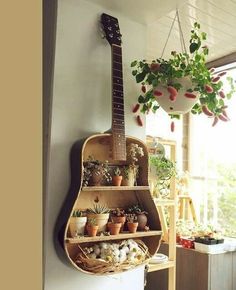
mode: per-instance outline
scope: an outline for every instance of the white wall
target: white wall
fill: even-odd
[[[143,290],[143,267],[139,268],[127,273],[105,277],[97,277],[83,274],[62,263],[58,257],[54,248],[53,237],[53,229],[58,214],[69,187],[70,178],[69,171],[69,152],[72,145],[76,140],[96,133],[105,131],[110,128],[111,120],[111,64],[110,47],[106,41],[99,36],[98,29],[98,19],[103,11],[118,18],[123,38],[124,88],[125,94],[126,126],[126,134],[141,138],[145,136],[144,128],[138,127],[131,112],[131,105],[135,102],[138,92],[137,87],[131,75],[130,62],[135,59],[143,58],[145,54],[146,34],[146,27],[131,21],[121,15],[115,14],[87,1],[77,0],[58,0],[58,15],[54,85],[51,140],[49,171],[49,179],[46,214],[46,235],[45,240],[46,255],[45,278],[45,290],[73,290],[77,289],[84,290],[117,290],[115,289]]]

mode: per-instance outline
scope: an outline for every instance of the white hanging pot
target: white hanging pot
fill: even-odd
[[[191,89],[193,89],[193,85],[191,79],[188,77],[183,77],[175,80],[183,86],[179,89],[177,95],[171,94],[170,89],[165,85],[161,85],[157,86],[154,90],[154,92],[157,91],[156,95],[154,94],[157,101],[160,106],[169,114],[184,114],[190,111],[191,109],[197,102],[199,98],[199,92],[194,92],[190,93],[186,90]]]

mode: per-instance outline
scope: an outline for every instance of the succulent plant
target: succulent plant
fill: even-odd
[[[111,215],[114,216],[118,217],[122,217],[126,216],[125,210],[120,208],[115,208],[117,209],[111,210]]]
[[[82,217],[83,215],[83,211],[76,209],[78,210],[74,210],[72,216],[73,217]]]
[[[139,204],[135,204],[137,205],[133,205],[127,209],[127,212],[131,214],[137,214],[135,215],[140,214],[148,214],[147,212],[143,210]]]
[[[89,208],[85,211],[88,213],[99,214],[103,214],[111,212],[109,211],[111,210],[104,205],[99,204],[95,204],[94,203],[93,208]]]
[[[121,171],[119,167],[115,167],[113,173],[114,171],[114,176],[120,176],[121,175]]]

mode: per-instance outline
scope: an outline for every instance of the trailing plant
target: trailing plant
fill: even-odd
[[[127,222],[130,223],[138,223],[137,216],[134,214],[127,214]]]
[[[168,180],[173,176],[175,176],[176,172],[176,167],[174,162],[173,162],[169,159],[163,156],[151,155],[149,157],[149,163],[155,167],[155,172],[158,179],[162,181],[167,180]]]
[[[96,203],[96,204],[93,205],[93,208],[89,208],[85,211],[88,213],[97,214],[103,214],[110,213],[110,209],[105,206],[106,205],[101,205]]]
[[[206,65],[206,59],[210,49],[202,43],[207,39],[207,34],[200,31],[200,24],[195,22],[191,32],[189,48],[189,52],[179,53],[172,51],[170,60],[166,60],[162,58],[157,58],[150,63],[145,60],[140,61],[136,60],[131,63],[132,73],[137,83],[141,83],[141,93],[138,98],[138,103],[132,111],[136,113],[141,105],[140,111],[145,114],[151,111],[155,113],[160,107],[156,98],[162,96],[162,92],[157,88],[161,83],[168,91],[170,100],[174,102],[178,96],[178,92],[182,86],[179,80],[184,77],[189,77],[194,87],[187,89],[184,95],[187,98],[197,98],[198,93],[200,96],[197,102],[191,109],[191,113],[195,114],[199,114],[203,113],[209,117],[214,118],[212,125],[213,127],[219,120],[224,121],[228,121],[228,117],[226,111],[227,106],[225,100],[230,99],[236,91],[233,79],[230,77],[225,77],[231,87],[227,93],[223,91],[223,85],[222,78],[226,76],[226,72],[215,73],[214,69],[208,69]],[[180,114],[168,114],[172,118],[180,118]]]
[[[87,161],[84,162],[83,175],[83,186],[88,186],[90,180],[93,174],[98,175],[102,175],[103,180],[104,180],[109,183],[112,180],[111,175],[109,171],[108,161],[107,160],[103,162],[98,160],[95,160],[93,156],[89,156],[87,160]]]
[[[136,167],[135,166],[138,161],[138,157],[140,157],[144,156],[143,148],[138,145],[139,144],[134,143],[130,143],[127,147],[127,156],[130,162],[130,166],[132,167]]]

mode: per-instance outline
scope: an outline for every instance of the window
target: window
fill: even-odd
[[[219,121],[215,127],[212,127],[213,120],[202,115],[196,116],[191,116],[190,123],[190,130],[189,142],[191,186],[190,191],[193,198],[199,221],[205,223],[210,223],[216,226],[221,226],[225,231],[226,235],[236,237],[236,148],[236,140],[235,136],[236,120],[236,96],[233,96],[229,102],[229,107],[227,111],[230,121],[226,122]],[[227,73],[236,79],[236,63],[232,67]],[[227,87],[224,89],[227,91]]]

